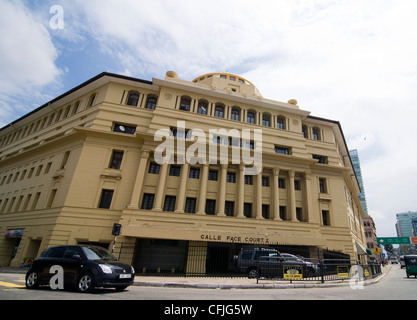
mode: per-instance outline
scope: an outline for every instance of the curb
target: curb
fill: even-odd
[[[301,283],[293,284],[289,283],[269,284],[215,284],[200,283],[202,284],[194,283],[174,283],[154,282],[150,282],[136,281],[131,285],[138,286],[148,287],[171,288],[183,288],[206,289],[291,289],[302,288],[306,289],[311,288],[320,288],[343,287],[350,286],[350,282],[348,281],[337,283]],[[376,278],[364,281],[363,284],[365,286],[373,285],[377,283],[387,275],[391,269],[391,268],[384,273]]]

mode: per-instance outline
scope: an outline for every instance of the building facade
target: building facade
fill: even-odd
[[[229,261],[240,246],[251,244],[264,245],[279,245],[308,257],[321,257],[331,253],[339,253],[355,259],[366,250],[363,225],[364,213],[357,195],[360,190],[342,130],[339,122],[311,116],[309,111],[301,110],[294,99],[284,103],[264,98],[251,82],[237,75],[226,73],[214,73],[201,76],[192,81],[180,80],[175,72],[167,72],[166,78],[149,81],[107,73],[102,73],[8,125],[0,130],[0,265],[18,266],[30,261],[48,247],[63,244],[92,243],[108,247],[138,270],[155,269],[190,270],[193,259],[202,255],[208,263],[191,267],[204,274],[209,265],[210,256],[220,253]],[[162,251],[172,252],[165,265],[158,266],[155,262]],[[113,223],[121,223],[121,233],[116,242],[112,232]],[[174,143],[173,150],[165,147],[169,141]],[[221,244],[224,250],[212,249]]]

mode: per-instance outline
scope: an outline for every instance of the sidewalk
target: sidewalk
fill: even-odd
[[[147,287],[197,288],[204,289],[274,289],[297,288],[321,288],[349,286],[349,279],[342,281],[343,280],[326,281],[322,283],[318,281],[293,281],[291,284],[290,281],[268,280],[259,280],[258,284],[256,279],[240,278],[220,278],[198,277],[157,277],[136,275],[135,280],[133,285]],[[388,265],[382,268],[382,274],[373,279],[364,280],[364,286],[375,284],[385,277],[391,269],[391,265]],[[0,267],[0,273],[9,273],[26,274],[28,269],[22,268]]]
[[[161,287],[191,288],[210,289],[231,289],[235,288],[240,289],[259,289],[310,288],[317,288],[349,286],[349,279],[345,280],[325,281],[325,283],[321,283],[320,281],[293,281],[291,284],[290,281],[266,280],[261,280],[257,283],[257,279],[239,278],[219,278],[197,277],[152,277],[136,275],[134,285],[138,286]],[[376,278],[370,279],[364,281],[364,286],[372,285],[378,283],[391,269],[391,265],[384,267],[381,275],[377,276]]]

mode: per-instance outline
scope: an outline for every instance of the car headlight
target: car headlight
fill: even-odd
[[[101,269],[103,273],[110,274],[112,273],[112,269],[107,265],[103,264],[99,264],[99,266]]]
[[[134,274],[135,272],[135,271],[132,265],[131,268],[131,273]]]

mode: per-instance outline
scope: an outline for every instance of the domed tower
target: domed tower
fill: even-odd
[[[192,82],[200,85],[209,87],[213,90],[226,92],[230,94],[234,94],[239,95],[246,97],[256,98],[261,100],[262,96],[259,91],[253,83],[242,77],[238,75],[230,73],[209,73],[195,78]]]

